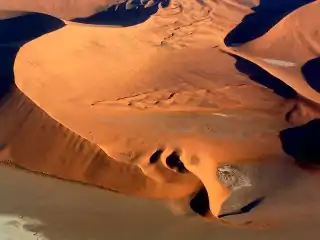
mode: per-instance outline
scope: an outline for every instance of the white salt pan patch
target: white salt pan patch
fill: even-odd
[[[251,187],[252,185],[250,180],[249,177],[233,166],[225,165],[217,168],[217,176],[220,182],[226,186],[227,187],[234,191],[238,190],[244,187]]]
[[[33,227],[41,226],[42,225],[40,221],[33,219],[27,218],[11,215],[1,215],[0,218],[0,239],[3,240],[49,240],[39,233],[28,230],[28,226]]]
[[[263,58],[259,58],[261,59],[265,62],[273,65],[284,67],[292,67],[296,66],[296,64],[292,62],[284,61],[276,59],[271,59]]]

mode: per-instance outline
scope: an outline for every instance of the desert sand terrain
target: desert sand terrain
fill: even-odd
[[[304,0],[261,1],[211,0],[204,1],[186,0],[129,2],[113,1],[12,0],[0,2],[0,145],[0,160],[3,165],[20,169],[3,168],[3,177],[7,184],[17,178],[17,189],[24,188],[21,180],[39,182],[45,181],[58,183],[66,190],[54,191],[58,201],[74,191],[85,199],[96,191],[104,195],[97,199],[91,196],[92,201],[107,202],[107,207],[116,200],[124,203],[118,208],[135,203],[138,207],[144,202],[148,207],[141,207],[145,213],[159,215],[159,226],[168,220],[184,229],[194,221],[196,232],[203,228],[205,238],[217,234],[225,239],[240,230],[228,232],[218,221],[235,227],[268,228],[267,235],[283,239],[290,239],[287,227],[294,226],[298,229],[309,229],[310,234],[318,234],[317,229],[312,227],[319,223],[320,215],[317,206],[320,196],[317,192],[320,132],[320,84],[318,76],[320,67],[319,54],[320,2]],[[144,198],[151,198],[166,202],[173,213],[183,215],[197,214],[206,218],[200,223],[193,218],[169,216],[161,206]],[[100,239],[102,235],[118,237],[109,231],[102,232],[82,239]],[[50,239],[77,239],[77,232],[69,236],[46,236]],[[108,216],[108,210],[101,203],[97,208]],[[102,191],[81,186],[75,183],[99,187]],[[48,176],[74,182],[73,184],[47,178]],[[18,212],[13,213],[0,206],[4,214],[23,214]],[[248,235],[254,237],[255,230],[246,230]],[[35,211],[33,216],[26,217],[41,218]],[[176,233],[169,237],[177,240]],[[89,210],[90,219],[95,217]],[[52,221],[48,218],[40,221]]]
[[[236,228],[219,224],[211,221],[207,221],[191,216],[174,216],[164,204],[158,201],[124,196],[106,191],[37,175],[19,170],[1,167],[0,175],[1,179],[0,188],[2,193],[0,208],[0,237],[4,240],[12,239],[17,240],[86,240],[90,239],[103,240],[107,238],[123,240],[128,239],[154,239],[158,240],[167,239],[185,239],[189,240],[200,239],[208,240],[213,238],[222,239],[273,239],[277,240],[288,239],[298,240],[306,237],[318,239],[320,235],[318,230],[319,218],[306,216],[301,222],[259,229]],[[290,203],[289,209],[303,208],[306,202],[302,201],[302,206],[297,201]],[[309,208],[318,209],[315,201]],[[284,206],[280,204],[278,209]]]

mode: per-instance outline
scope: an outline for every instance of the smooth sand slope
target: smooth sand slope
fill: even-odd
[[[317,147],[320,135],[319,82],[317,76],[319,67],[318,26],[320,9],[317,1],[237,1],[178,1],[155,3],[128,10],[128,2],[88,18],[84,18],[115,2],[83,1],[32,1],[28,5],[16,0],[9,3],[0,3],[4,19],[25,12],[39,12],[53,15],[32,14],[1,21],[1,63],[4,67],[1,73],[0,141],[1,145],[0,155],[3,162],[36,172],[96,186],[129,195],[166,199],[176,202],[172,208],[191,208],[198,213],[209,218],[213,215],[232,223],[251,226],[271,225],[280,222],[291,222],[292,213],[303,219],[317,216],[310,203],[316,203],[319,196],[313,189],[319,178],[312,170],[317,170],[320,156]],[[309,195],[308,200],[301,198],[302,194]],[[296,197],[297,202],[287,203]]]

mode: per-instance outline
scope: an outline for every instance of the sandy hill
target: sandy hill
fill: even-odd
[[[174,200],[179,205],[192,205],[193,210],[202,215],[219,217],[231,222],[249,225],[253,222],[286,221],[290,212],[303,215],[300,210],[289,205],[274,219],[264,207],[286,201],[305,190],[315,202],[319,197],[311,187],[317,179],[317,174],[310,174],[310,170],[317,170],[319,161],[317,146],[320,129],[319,123],[320,109],[319,81],[316,76],[319,68],[318,23],[320,2],[300,1],[196,1],[186,0],[133,2],[101,1],[53,1],[35,0],[31,2],[12,0],[0,4],[2,20],[0,24],[0,51],[1,55],[0,156],[2,162],[35,172],[100,187],[129,195]],[[260,208],[257,214],[244,214]],[[304,201],[296,201],[299,207]]]

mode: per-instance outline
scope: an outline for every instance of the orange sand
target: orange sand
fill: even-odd
[[[102,20],[99,25],[86,20],[73,21],[74,19],[87,17],[120,1],[61,1],[36,0],[30,1],[10,0],[0,4],[0,16],[10,25],[13,17],[31,12],[39,12],[57,17],[56,31],[45,31],[37,37],[32,37],[19,49],[19,41],[0,44],[1,50],[6,53],[8,48],[17,49],[13,64],[7,63],[5,72],[14,70],[14,78],[2,73],[0,80],[11,86],[0,98],[0,160],[31,171],[95,186],[129,195],[166,199],[192,198],[202,185],[207,189],[210,213],[217,217],[224,213],[237,210],[227,204],[239,192],[233,188],[248,189],[254,185],[254,190],[240,199],[236,209],[258,198],[277,195],[279,190],[297,184],[293,179],[305,172],[295,164],[295,156],[285,149],[281,132],[320,119],[319,79],[315,79],[315,74],[319,72],[320,38],[318,32],[320,25],[320,2],[315,2],[282,10],[293,3],[286,1],[280,5],[248,0],[246,4],[233,0],[213,1],[174,0],[165,8],[159,7],[154,14],[141,10],[141,14],[151,14],[143,21],[124,28]],[[232,173],[225,173],[226,183],[219,179],[219,166],[245,166],[268,165],[265,179],[260,182],[249,175],[247,185],[234,181]],[[261,18],[261,24],[270,21],[270,26],[258,36],[253,37],[255,30],[264,28],[253,18],[271,12],[269,19]],[[38,21],[49,27],[49,17],[40,16]],[[253,36],[247,41],[240,39],[251,31]],[[231,32],[236,32],[238,39],[232,41]],[[283,171],[287,171],[288,178],[283,182]],[[22,21],[27,21],[30,15],[24,15]],[[29,30],[34,31],[32,23]],[[50,24],[56,24],[52,18]]]

